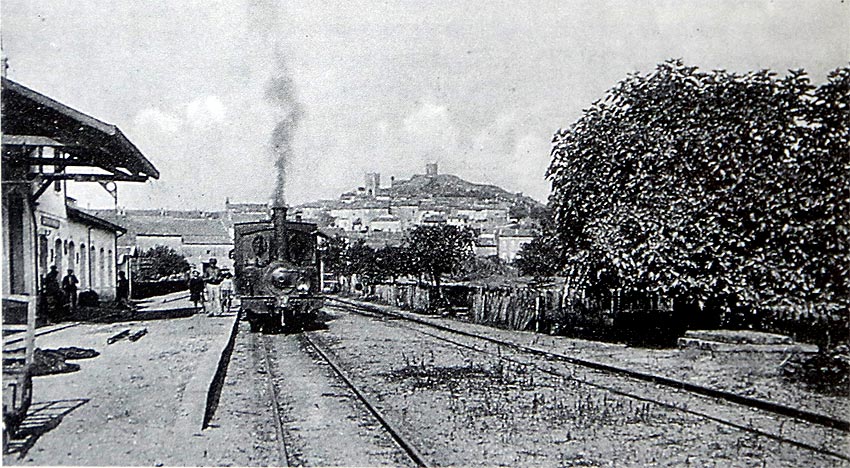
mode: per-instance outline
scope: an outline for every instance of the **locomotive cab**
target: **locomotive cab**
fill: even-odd
[[[250,223],[237,223],[234,228],[234,265],[236,272],[236,287],[241,299],[241,313],[243,318],[249,322],[252,331],[270,330],[298,331],[316,320],[323,301],[319,294],[319,277],[316,224],[286,221],[286,208],[273,208],[272,220]]]

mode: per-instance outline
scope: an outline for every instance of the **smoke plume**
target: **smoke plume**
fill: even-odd
[[[270,141],[270,150],[275,159],[277,173],[276,184],[272,199],[275,206],[285,206],[287,174],[294,156],[294,139],[300,122],[304,114],[303,106],[298,99],[296,86],[287,62],[286,48],[282,33],[288,25],[283,23],[279,3],[275,0],[248,0],[247,6],[252,29],[262,44],[273,45],[274,63],[272,74],[265,87],[265,98],[272,107],[276,122]]]
[[[304,113],[302,105],[297,98],[296,87],[285,60],[278,52],[278,66],[275,74],[267,85],[265,96],[276,110],[277,122],[272,133],[271,144],[271,149],[275,158],[275,164],[277,171],[276,186],[273,195],[274,206],[284,206],[286,202],[286,191],[287,173],[294,155],[293,143],[299,123]]]

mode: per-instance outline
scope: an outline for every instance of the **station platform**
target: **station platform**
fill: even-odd
[[[218,317],[208,317],[204,312],[181,317],[192,304],[178,293],[145,301],[137,311],[138,320],[127,320],[108,323],[74,323],[36,335],[36,347],[43,349],[70,347],[93,349],[99,353],[98,357],[68,361],[80,365],[78,372],[33,377],[33,401],[27,417],[3,457],[3,463],[9,465],[197,465],[204,455],[202,427],[213,384],[236,331],[237,314],[233,311]],[[176,318],[152,318],[148,311],[167,316],[173,312]],[[127,338],[134,335],[138,336],[134,342]],[[113,338],[126,331],[122,339]]]

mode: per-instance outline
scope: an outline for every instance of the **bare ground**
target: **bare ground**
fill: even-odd
[[[809,466],[836,466],[841,460],[738,430],[694,415],[598,389],[576,380],[553,377],[517,364],[507,364],[493,357],[445,344],[425,335],[365,318],[341,314],[329,324],[329,330],[317,334],[352,374],[354,379],[379,401],[385,413],[400,424],[403,431],[432,462],[439,465],[565,466]]]

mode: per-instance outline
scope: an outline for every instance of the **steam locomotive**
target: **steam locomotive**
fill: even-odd
[[[319,310],[323,305],[319,282],[320,268],[318,247],[319,237],[316,224],[297,221],[286,221],[286,207],[273,207],[271,220],[234,224],[234,249],[233,254],[236,292],[241,298],[241,316],[249,322],[251,331],[297,331],[315,322]]]

